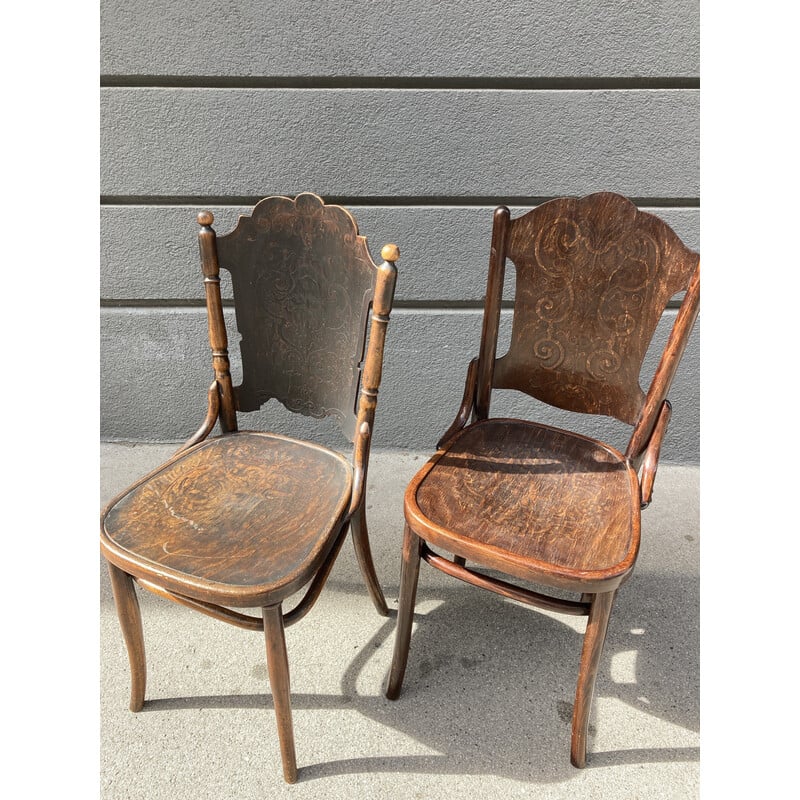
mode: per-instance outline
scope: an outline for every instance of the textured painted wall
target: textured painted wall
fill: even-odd
[[[401,3],[382,3],[375,0],[294,0],[280,3],[249,0],[101,0],[101,67],[103,74],[124,75],[217,76],[347,76],[576,77],[697,77],[699,64],[699,7],[693,0],[537,0],[405,0]]]
[[[194,219],[200,207],[212,210],[222,234],[263,195],[315,191],[352,209],[376,259],[382,244],[392,240],[402,248],[396,306],[388,336],[385,374],[375,431],[375,445],[428,449],[451,420],[460,398],[467,363],[477,350],[493,206],[506,202],[516,215],[553,196],[617,190],[666,220],[691,247],[699,248],[699,10],[696,2],[473,2],[380,4],[369,0],[277,3],[140,0],[103,0],[101,7],[101,393],[102,437],[112,439],[177,441],[192,432],[205,412],[205,390],[211,378]],[[699,332],[694,333],[672,392],[674,415],[662,458],[686,462],[699,460]],[[333,445],[341,442],[333,426],[290,416],[273,403],[246,424],[299,434],[305,427]],[[525,398],[508,396],[496,404],[497,413],[525,413],[557,425],[562,415]],[[586,420],[586,432],[621,440],[623,428],[605,420]],[[657,338],[661,341],[674,311],[668,311]]]

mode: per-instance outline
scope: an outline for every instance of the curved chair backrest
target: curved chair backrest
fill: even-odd
[[[640,211],[629,200],[615,193],[596,193],[580,199],[560,198],[545,203],[513,221],[507,208],[499,207],[495,212],[491,257],[478,374],[477,416],[488,416],[491,388],[516,389],[556,407],[577,412],[608,415],[629,424],[649,428],[641,432],[646,440],[663,400],[697,312],[699,300],[699,255],[686,247],[668,225],[655,216]],[[684,290],[686,294],[673,333],[648,394],[640,387],[639,376],[646,351],[670,298]],[[516,267],[516,290],[510,347],[506,354],[496,359],[497,335],[506,257]]]
[[[294,199],[277,195],[260,200],[249,216],[241,216],[234,231],[215,238],[217,264],[231,273],[237,326],[241,335],[242,383],[232,388],[237,411],[254,411],[274,397],[289,410],[314,417],[334,416],[345,435],[352,439],[355,433],[368,318],[379,272],[350,212],[337,205],[326,205],[316,194],[302,193]],[[395,275],[393,271],[387,304],[391,305]]]

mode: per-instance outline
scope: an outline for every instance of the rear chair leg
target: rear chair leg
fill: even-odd
[[[146,683],[146,664],[141,614],[132,576],[107,561],[117,613],[128,653],[131,672],[130,710],[136,712],[141,710],[144,703]]]
[[[420,564],[421,541],[406,524],[403,547],[403,553],[395,644],[393,659],[386,695],[389,700],[397,699],[401,688],[408,658]]]
[[[365,509],[363,502],[350,521],[352,536],[358,563],[372,600],[379,615],[388,616],[388,609],[383,592],[378,581],[371,553],[368,536]]]
[[[586,750],[589,719],[595,683],[600,659],[606,635],[611,610],[616,591],[593,595],[592,602],[583,644],[575,701],[573,712],[571,746],[571,762],[575,767],[582,768],[586,765]]]
[[[291,705],[288,661],[281,604],[262,608],[266,646],[267,661],[270,685],[276,716],[279,740],[282,758],[284,777],[287,783],[295,783],[297,779],[297,771]]]

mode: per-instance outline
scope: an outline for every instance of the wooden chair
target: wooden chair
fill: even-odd
[[[378,614],[389,614],[371,559],[365,516],[365,492],[370,442],[381,374],[385,336],[396,280],[397,246],[385,245],[382,264],[376,267],[352,216],[342,207],[324,204],[318,196],[306,192],[293,199],[275,196],[261,200],[230,234],[217,238],[209,211],[198,214],[200,248],[215,378],[208,392],[208,411],[202,426],[170,460],[114,499],[101,514],[101,548],[109,567],[113,592],[132,671],[131,710],[139,711],[144,703],[146,674],[141,618],[134,583],[169,599],[244,629],[263,630],[286,782],[297,780],[284,626],[299,621],[315,603],[350,527],[360,568]],[[354,444],[352,463],[342,455],[318,445],[276,434],[238,430],[237,412],[255,411],[273,397],[290,410],[315,417],[332,416]],[[220,288],[219,267],[231,273],[237,325],[241,334],[242,384],[232,386]],[[285,614],[282,603],[305,586],[305,595]],[[259,617],[232,609],[261,608]],[[221,436],[207,438],[218,420]]]
[[[408,658],[420,559],[456,578],[520,602],[577,615],[588,615],[572,721],[571,762],[577,767],[585,766],[587,729],[595,679],[615,593],[634,568],[640,541],[640,510],[650,502],[662,441],[671,415],[666,395],[699,309],[699,255],[687,249],[667,225],[614,193],[597,193],[582,199],[555,199],[514,220],[505,206],[495,210],[487,288],[479,355],[469,364],[463,401],[454,422],[438,444],[438,451],[414,477],[405,493],[405,532],[395,649],[386,695],[398,698]],[[596,439],[528,421],[489,417],[490,399],[495,388],[520,390],[539,400],[568,411],[611,416],[633,427],[625,454]],[[648,392],[639,387],[639,373],[652,336],[670,298],[686,291]],[[499,359],[496,353],[506,258],[516,266],[516,293],[509,351]],[[466,565],[467,561],[545,590],[535,591]],[[562,600],[547,593],[552,589],[578,593],[579,597]],[[432,550],[432,546],[454,555],[452,560]]]

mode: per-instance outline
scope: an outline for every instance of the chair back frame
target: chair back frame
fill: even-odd
[[[686,247],[668,225],[655,216],[640,211],[628,199],[608,191],[581,198],[558,198],[514,219],[505,205],[495,210],[481,340],[475,375],[473,418],[483,419],[489,416],[492,389],[510,387],[561,409],[612,416],[634,427],[626,455],[638,464],[651,440],[678,364],[699,310],[699,254]],[[647,393],[639,385],[639,372],[657,325],[670,299],[682,291],[686,293]],[[496,357],[506,259],[515,265],[516,287],[510,347],[505,356]]]
[[[395,289],[397,248],[390,244],[382,249],[383,264],[375,264],[351,214],[341,206],[327,205],[316,195],[304,192],[293,199],[276,195],[260,201],[249,216],[241,215],[234,231],[219,237],[213,229],[210,211],[198,214],[200,254],[205,286],[209,336],[218,405],[218,417],[223,433],[238,431],[237,412],[255,411],[270,399],[275,398],[291,411],[315,417],[333,416],[348,439],[355,441],[372,429],[382,369],[385,335]],[[227,269],[232,278],[237,328],[242,335],[241,346],[243,381],[238,387],[232,384],[228,346],[220,288],[220,268]]]

